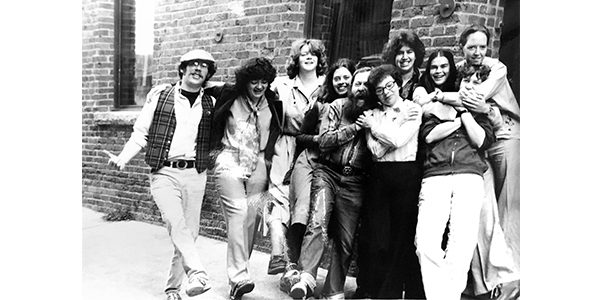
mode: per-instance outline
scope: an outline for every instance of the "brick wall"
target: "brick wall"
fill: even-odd
[[[285,74],[285,63],[292,42],[304,35],[305,0],[158,0],[155,11],[154,40],[154,52],[152,56],[152,84],[171,83],[178,80],[177,67],[180,56],[193,48],[203,48],[212,53],[217,61],[218,69],[212,80],[233,81],[234,69],[249,57],[264,56],[272,59],[280,74]],[[130,210],[136,219],[151,223],[162,224],[159,211],[151,198],[148,179],[149,169],[143,160],[144,152],[140,153],[129,163],[124,172],[109,170],[106,166],[107,158],[99,152],[104,149],[118,154],[129,138],[138,110],[114,110],[114,0],[82,0],[82,201],[85,206],[104,213],[119,209]],[[439,16],[437,0],[394,0],[390,34],[395,34],[401,27],[416,30],[430,52],[439,47],[450,47],[458,57],[462,56],[457,45],[458,36],[467,22],[476,21],[483,22],[494,29],[495,36],[491,50],[492,56],[497,57],[499,46],[499,35],[504,4],[498,0],[470,0],[458,1],[456,9],[450,18],[443,19]],[[201,234],[221,238],[225,237],[225,225],[212,176],[210,173],[202,214]],[[331,18],[331,6],[318,6],[314,25],[327,24],[327,18]],[[258,243],[260,249],[268,249],[268,241],[262,238]],[[327,38],[329,33],[326,27],[320,27],[322,37]]]
[[[469,24],[476,23],[484,24],[491,30],[493,37],[488,51],[488,56],[497,58],[500,45],[500,36],[503,14],[504,0],[457,0],[453,14],[447,18],[440,17],[438,0],[395,0],[393,4],[390,37],[396,34],[402,29],[410,29],[416,32],[427,49],[425,61],[433,51],[442,48],[450,49],[458,61],[463,57],[461,48],[458,43],[460,34]]]
[[[218,70],[212,80],[232,81],[235,68],[248,58],[262,56],[272,59],[281,76],[285,73],[285,64],[292,41],[302,37],[304,28],[304,1],[294,0],[262,0],[240,1],[211,0],[199,1],[158,0],[155,12],[155,41],[151,71],[153,84],[170,83],[178,80],[177,67],[180,56],[193,48],[202,48],[210,52],[217,59]],[[133,124],[137,115],[136,111],[114,111],[114,76],[113,72],[114,56],[114,3],[110,0],[84,0],[82,6],[82,113],[83,117],[82,132],[82,191],[83,205],[102,212],[109,212],[120,209],[130,210],[136,219],[162,225],[159,212],[150,195],[148,178],[149,170],[144,161],[144,152],[140,153],[128,164],[123,172],[107,169],[106,164],[107,158],[99,152],[104,149],[118,154],[130,136]],[[225,237],[225,224],[212,175],[210,172],[202,214],[201,234],[219,238]],[[268,240],[264,238],[258,241],[258,247],[263,250],[268,248]],[[223,39],[215,39],[218,33]]]
[[[155,38],[155,55],[153,64],[156,68],[154,74],[157,79],[157,83],[170,82],[177,77],[176,65],[181,55],[194,48],[202,48],[210,52],[218,62],[218,70],[212,80],[228,81],[233,79],[235,68],[248,58],[262,56],[272,59],[279,72],[285,75],[285,63],[292,41],[302,37],[304,28],[304,1],[294,0],[239,0],[227,1],[221,0],[183,1],[163,0],[158,3],[156,11]],[[222,39],[219,43],[214,39],[217,34],[222,34]]]

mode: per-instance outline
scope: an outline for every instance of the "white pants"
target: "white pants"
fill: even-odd
[[[268,186],[268,181],[263,151],[259,153],[257,168],[252,173],[249,179],[244,179],[239,176],[240,172],[235,170],[235,165],[230,164],[235,160],[228,152],[224,151],[217,158],[215,169],[215,180],[227,224],[227,272],[229,283],[232,288],[240,281],[250,279],[249,268],[249,260],[252,250],[256,233],[260,220],[259,210],[264,204],[263,196]]]
[[[480,211],[485,194],[484,189],[484,182],[482,176],[474,174],[456,174],[428,177],[423,179],[419,200],[419,209],[415,240],[416,250],[420,262],[425,293],[428,300],[442,299],[446,300],[451,299],[459,300],[466,285],[468,272],[475,247],[476,247],[480,220]],[[449,229],[448,241],[445,252],[441,247],[443,235],[448,223]]]
[[[150,175],[152,196],[159,209],[174,247],[174,252],[171,263],[165,291],[179,290],[185,275],[189,277],[197,276],[208,279],[205,267],[201,263],[195,242],[199,234],[201,209],[204,196],[207,177],[206,171],[199,174],[195,168],[181,170],[169,167],[163,167]]]

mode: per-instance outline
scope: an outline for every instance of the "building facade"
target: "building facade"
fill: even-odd
[[[160,213],[151,198],[148,177],[149,171],[142,152],[128,164],[123,172],[111,170],[107,166],[107,158],[100,150],[109,150],[117,155],[131,134],[133,124],[145,100],[145,95],[152,85],[178,81],[177,66],[181,55],[192,49],[201,48],[211,52],[216,59],[218,70],[211,80],[232,81],[235,68],[248,58],[263,56],[271,58],[280,75],[285,75],[285,63],[293,41],[304,37],[324,40],[330,63],[341,57],[356,59],[377,57],[386,41],[402,29],[413,30],[419,35],[429,53],[440,48],[450,49],[460,60],[462,54],[458,45],[458,35],[470,23],[482,23],[489,27],[494,35],[488,55],[503,60],[508,67],[509,77],[518,98],[519,83],[519,0],[380,0],[376,1],[346,0],[82,0],[82,201],[84,206],[103,212],[128,211],[138,220],[161,224]],[[209,176],[201,221],[201,234],[219,238],[225,237],[225,224],[212,176]],[[269,247],[265,238],[258,247]]]

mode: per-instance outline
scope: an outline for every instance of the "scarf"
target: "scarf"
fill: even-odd
[[[242,96],[242,101],[250,113],[245,121],[245,124],[239,124],[240,134],[240,146],[238,149],[238,162],[244,173],[249,175],[255,170],[258,162],[258,156],[260,149],[260,142],[261,138],[260,134],[259,109],[265,98],[264,95],[258,101],[255,106],[246,95]]]

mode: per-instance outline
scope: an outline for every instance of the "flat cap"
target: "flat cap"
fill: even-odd
[[[212,55],[206,51],[201,49],[195,49],[186,53],[180,58],[180,62],[190,61],[195,60],[202,60],[209,61],[213,63],[215,63],[215,61]]]

